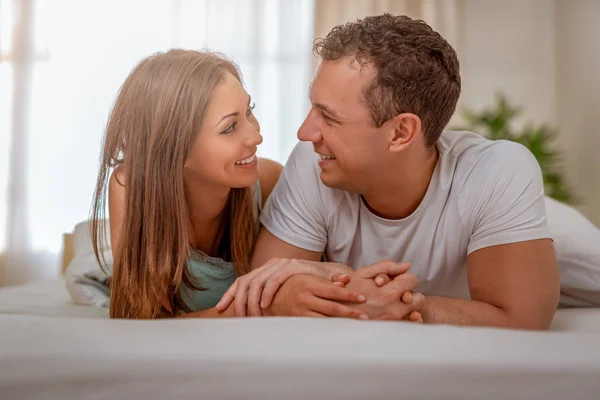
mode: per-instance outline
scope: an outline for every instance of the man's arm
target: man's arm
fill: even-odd
[[[521,145],[513,142],[498,141],[481,153],[475,164],[463,164],[465,169],[458,175],[467,178],[457,181],[458,212],[465,225],[472,229],[467,252],[467,276],[472,301],[428,297],[422,309],[424,322],[470,325],[481,325],[528,329],[548,329],[558,303],[560,293],[558,269],[550,233],[546,220],[543,177],[538,162],[528,149]]]
[[[321,259],[322,253],[308,250],[294,246],[278,238],[262,226],[253,251],[251,259],[251,268],[255,269],[265,264],[270,260],[274,258],[297,259],[311,261],[318,261]]]
[[[221,310],[233,301],[235,313],[238,317],[248,314],[259,317],[262,313],[260,304],[263,291],[265,288],[272,298],[279,287],[285,283],[291,276],[298,274],[306,274],[311,275],[315,278],[314,285],[320,286],[323,279],[330,281],[335,273],[346,273],[352,270],[349,266],[336,263],[319,263],[322,253],[304,249],[290,244],[278,238],[263,227],[260,232],[255,245],[251,262],[251,267],[253,271],[237,279],[235,283],[228,289],[216,307]],[[363,302],[359,298],[360,294],[345,290],[346,296],[342,298],[348,301]],[[337,308],[340,313],[346,310],[346,314],[337,316],[350,316],[354,312],[348,307]],[[340,289],[331,287],[332,295],[334,290],[339,301]],[[312,310],[323,314],[325,310]],[[308,289],[315,290],[316,286]],[[268,279],[273,276],[277,279]],[[321,296],[325,293],[321,290]],[[334,300],[332,296],[327,298]]]
[[[546,329],[550,326],[559,301],[560,289],[558,269],[551,239],[542,239],[490,247],[478,250],[469,255],[467,263],[468,282],[472,300],[454,299],[427,295],[424,305],[420,311],[425,323],[430,323],[503,327],[521,329]]]

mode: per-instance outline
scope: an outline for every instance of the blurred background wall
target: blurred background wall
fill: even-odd
[[[96,175],[101,139],[109,110],[122,81],[137,61],[152,53],[172,47],[207,48],[224,52],[240,65],[247,88],[255,101],[264,139],[258,154],[284,163],[296,140],[295,133],[308,109],[308,86],[317,63],[311,52],[313,39],[324,35],[337,24],[368,15],[391,12],[425,20],[455,47],[461,60],[463,91],[457,112],[449,126],[470,126],[464,112],[497,111],[496,94],[502,93],[510,104],[522,110],[512,121],[515,131],[544,124],[556,131],[556,139],[548,145],[560,155],[560,174],[576,200],[574,205],[596,225],[600,225],[600,141],[595,117],[600,111],[600,0],[76,0],[0,0],[0,284],[13,285],[58,275],[63,234],[88,216]]]

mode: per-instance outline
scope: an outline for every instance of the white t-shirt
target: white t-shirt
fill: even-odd
[[[473,133],[444,131],[437,144],[439,158],[426,194],[422,202],[413,214],[401,220],[388,220],[375,215],[367,208],[359,194],[330,188],[324,185],[320,179],[319,157],[313,150],[311,143],[299,143],[292,152],[283,172],[269,199],[261,216],[261,221],[265,228],[281,240],[306,250],[323,252],[328,261],[345,263],[356,269],[383,260],[411,262],[411,272],[420,279],[416,290],[429,295],[469,298],[466,271],[466,257],[473,251],[490,246],[551,237],[546,219],[543,182],[539,165],[528,149],[521,145],[510,141],[491,141]]]

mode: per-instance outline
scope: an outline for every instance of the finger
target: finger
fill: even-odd
[[[313,311],[309,311],[303,316],[307,317],[318,318],[323,318],[327,317],[327,316],[321,313]]]
[[[231,303],[235,297],[238,289],[239,282],[243,277],[238,277],[232,286],[230,286],[215,307],[217,310],[222,311],[226,309]],[[279,261],[277,259],[271,259],[260,267],[244,275],[244,279],[250,280],[265,269],[267,269],[272,265]]]
[[[415,305],[410,305],[408,306],[404,304],[399,303],[387,309],[383,314],[378,317],[378,319],[387,320],[394,320],[398,321],[403,320],[407,321],[416,322],[422,321],[422,316]],[[418,293],[413,293],[413,303],[416,303]]]
[[[272,276],[288,262],[287,260],[278,260],[264,265],[265,266],[261,272],[253,278],[249,285],[248,292],[248,301],[247,308],[251,316],[262,316],[261,299],[266,285]]]
[[[404,273],[393,278],[391,282],[384,287],[384,289],[399,291],[400,297],[404,292],[413,290],[417,286],[418,282],[418,278],[414,274],[408,273]],[[413,292],[411,296],[415,294]],[[415,299],[410,299],[413,301]]]
[[[273,278],[274,273],[265,283],[264,287],[260,296],[260,302],[259,306],[263,309],[270,306],[274,297],[278,290],[285,281],[280,283]],[[290,278],[288,277],[286,280]]]
[[[327,316],[341,318],[346,318],[368,320],[369,318],[367,314],[363,311],[337,302],[323,299],[314,296],[311,302],[310,307],[313,311],[318,312]]]
[[[377,319],[379,320],[390,321],[395,321],[402,320],[402,318],[398,318],[398,317],[396,314],[392,313],[381,314]]]
[[[316,282],[312,289],[312,293],[317,296],[321,298],[330,300],[343,301],[355,303],[362,303],[366,301],[366,297],[359,293],[343,288],[328,284],[324,284],[321,282]]]
[[[246,317],[247,299],[249,283],[245,278],[241,278],[234,300],[234,311],[236,316],[241,317]]]
[[[265,282],[268,278],[269,275],[264,274],[260,274],[253,279],[250,283],[248,291],[247,309],[250,316],[262,316],[262,310],[260,306],[261,297],[263,290],[265,286]],[[266,272],[270,274],[270,270]]]
[[[385,274],[393,277],[402,274],[406,273],[410,267],[410,263],[405,262],[401,263],[394,262],[390,261],[381,261],[374,264],[359,269],[360,276],[366,278],[373,278],[380,274]]]
[[[407,291],[403,293],[401,298],[402,302],[408,305],[410,305],[412,301],[412,295],[410,291]]]
[[[345,287],[344,283],[340,282],[333,282],[334,285],[340,287]]]
[[[417,311],[412,311],[408,316],[408,318],[407,319],[412,322],[418,322],[422,323],[423,321],[421,314]]]
[[[421,293],[417,292],[413,292],[412,294],[412,298],[411,305],[414,310],[419,310],[424,304],[426,299],[424,295]]]
[[[346,284],[350,281],[350,277],[348,275],[339,273],[337,273],[332,276],[332,281],[336,282],[340,282]]]
[[[237,290],[238,283],[240,278],[237,278],[234,282],[226,291],[215,307],[217,310],[222,311],[226,309],[230,305],[234,298]]]
[[[260,307],[265,308],[269,307],[278,289],[291,277],[295,275],[304,273],[313,275],[314,269],[311,265],[301,262],[294,263],[287,263],[283,266],[277,265],[272,268],[274,272],[270,275],[268,280],[264,283],[264,287],[260,299]]]
[[[413,317],[413,313],[416,311],[411,311],[413,312],[410,312],[404,316],[403,320],[410,321],[412,322],[411,318],[415,318]]]
[[[383,286],[391,281],[391,278],[386,274],[379,274],[374,278],[375,282],[379,287]]]

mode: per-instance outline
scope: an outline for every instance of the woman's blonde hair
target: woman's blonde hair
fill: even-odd
[[[212,93],[228,71],[241,81],[240,74],[235,64],[218,54],[198,51],[171,50],[150,56],[139,63],[132,71],[123,84],[110,114],[104,139],[99,171],[92,208],[91,233],[95,256],[106,272],[106,265],[101,249],[106,248],[107,240],[105,210],[108,184],[111,172],[121,163],[124,171],[125,200],[123,222],[119,229],[118,243],[113,243],[114,252],[111,283],[110,316],[114,318],[155,318],[191,311],[181,297],[179,288],[182,283],[199,290],[199,282],[194,282],[187,268],[187,260],[190,254],[189,215],[184,186],[184,165],[196,137],[199,133]],[[250,254],[255,239],[254,212],[250,188],[231,189],[221,233],[222,240],[218,246],[217,255],[234,263],[237,272],[240,276],[248,271]]]

